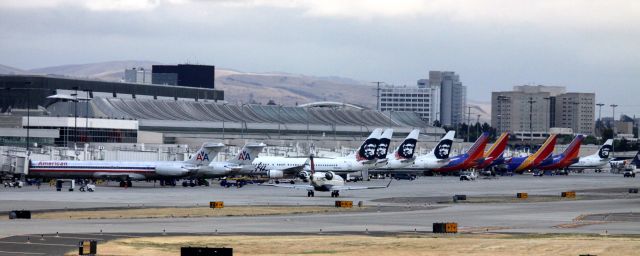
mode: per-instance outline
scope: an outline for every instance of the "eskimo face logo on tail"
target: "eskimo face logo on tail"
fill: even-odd
[[[413,157],[417,141],[416,139],[406,139],[400,146],[397,153],[396,154],[398,158],[407,159],[409,159]]]
[[[604,159],[609,158],[611,152],[613,148],[611,145],[603,145],[598,153],[599,157]]]
[[[378,139],[374,138],[368,138],[363,144],[359,150],[357,160],[371,160],[375,159],[376,155],[376,151],[378,143]]]
[[[381,159],[386,158],[388,152],[388,148],[390,143],[390,139],[384,138],[382,139],[380,139],[380,143],[377,146],[376,151],[376,155],[378,159]]]
[[[448,139],[440,142],[436,147],[434,151],[436,158],[440,159],[444,159],[448,158],[450,153],[452,142],[452,140],[448,140]]]
[[[251,157],[249,153],[245,151],[243,151],[239,154],[238,159],[239,160],[243,161],[246,160],[251,160]]]
[[[207,153],[203,152],[204,151],[199,151],[195,159],[197,161],[210,161]]]

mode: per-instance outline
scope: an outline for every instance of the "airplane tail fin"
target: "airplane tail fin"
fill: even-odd
[[[361,145],[355,155],[357,161],[365,161],[374,160],[376,157],[376,149],[379,143],[380,138],[382,135],[382,129],[377,127]]]
[[[454,137],[455,137],[455,132],[456,131],[452,130],[446,133],[441,139],[437,145],[432,150],[429,154],[433,154],[437,159],[445,159],[449,158]]]
[[[185,161],[185,163],[194,165],[198,166],[203,165],[209,165],[212,159],[214,159],[217,155],[224,147],[225,145],[221,143],[204,143],[201,147],[195,154],[191,156],[189,160]]]
[[[640,151],[638,151],[634,158],[631,162],[631,164],[636,164],[634,165],[639,166],[640,164]]]
[[[607,159],[609,158],[611,153],[613,150],[613,139],[608,139],[600,148],[597,153],[600,158],[603,159]]]
[[[486,154],[485,157],[489,157],[495,159],[496,159],[501,156],[506,148],[510,135],[508,132],[503,132],[499,137],[493,145],[488,149]]]
[[[470,148],[467,153],[470,157],[474,158],[476,157],[480,157],[484,154],[484,150],[488,141],[489,137],[489,133],[487,132],[483,132],[482,134],[474,143]]]
[[[557,134],[552,134],[534,154],[534,159],[543,160],[550,156],[553,153],[557,139]]]
[[[571,159],[576,158],[578,157],[581,144],[584,139],[584,135],[578,134],[572,141],[562,154],[565,157],[567,157]]]
[[[376,148],[376,157],[379,159],[386,159],[388,152],[388,150],[393,133],[393,129],[386,129],[382,134],[379,140],[379,143]]]
[[[267,144],[261,143],[255,143],[251,144],[246,144],[235,157],[235,158],[229,160],[229,162],[234,164],[241,165],[250,165],[266,145]]]
[[[394,155],[396,159],[411,159],[414,157],[414,153],[418,137],[419,137],[420,130],[418,129],[413,129],[400,145],[396,148],[395,153],[395,155]]]

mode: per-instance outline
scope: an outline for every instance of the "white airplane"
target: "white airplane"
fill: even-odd
[[[309,157],[310,165],[310,169],[309,184],[303,185],[275,184],[262,184],[266,186],[271,186],[307,190],[307,197],[314,197],[315,191],[326,192],[331,192],[331,197],[340,197],[340,190],[353,190],[376,189],[388,188],[391,182],[391,181],[385,186],[347,186],[345,180],[340,176],[330,171],[326,172],[315,172],[315,167],[313,155]]]
[[[204,143],[202,147],[188,160],[184,161],[157,161],[135,162],[107,161],[68,161],[58,160],[36,161],[30,161],[28,176],[39,178],[69,178],[92,179],[116,179],[121,181],[119,186],[131,186],[131,180],[172,179],[184,177],[196,172],[202,166],[208,165],[211,161],[225,145],[218,143]]]
[[[392,129],[386,129],[382,134],[379,140],[378,146],[376,148],[376,156],[377,160],[374,166],[374,168],[378,168],[386,165],[389,159],[387,158],[391,140],[394,130]]]
[[[195,174],[195,177],[201,179],[222,177],[231,175],[251,173],[255,168],[252,164],[253,161],[266,146],[264,143],[251,143],[243,146],[243,147],[235,157],[226,161],[216,162],[211,162],[209,165],[200,167]]]
[[[587,169],[594,169],[599,170],[606,165],[609,161],[613,148],[613,139],[608,139],[599,149],[597,153],[584,157],[580,157],[578,162],[573,164],[568,167],[570,169],[580,169],[578,170]]]
[[[316,164],[314,168],[319,171],[324,171],[345,174],[360,171],[365,171],[374,167],[376,163],[376,149],[380,138],[382,134],[382,129],[376,128],[370,135],[361,145],[357,151],[350,155],[345,157],[331,158],[316,158],[315,161]],[[307,162],[308,158],[271,157],[259,157],[254,160],[253,164],[255,168],[254,174],[264,174],[269,177],[274,179],[299,175],[300,178],[306,179],[310,170]]]
[[[455,134],[455,131],[448,131],[445,135],[433,149],[430,153],[416,157],[416,158],[413,164],[407,167],[409,169],[419,169],[423,170],[428,169],[436,169],[444,166],[449,163],[449,156]]]
[[[413,164],[416,159],[414,153],[417,141],[420,131],[419,129],[413,129],[403,141],[395,150],[394,153],[386,156],[386,163],[387,164],[376,170],[385,170],[400,169]]]

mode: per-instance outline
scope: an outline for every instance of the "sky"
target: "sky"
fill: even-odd
[[[26,69],[67,64],[75,64],[119,60],[149,60],[167,63],[198,63],[250,72],[282,72],[321,76],[340,76],[365,81],[383,81],[389,84],[414,85],[418,79],[428,77],[428,70],[448,70],[457,72],[467,89],[469,100],[489,102],[491,91],[510,90],[514,85],[535,84],[567,86],[568,91],[595,92],[597,101],[607,104],[620,104],[615,113],[640,114],[640,1],[605,1],[547,0],[527,1],[499,0],[434,0],[430,1],[408,0],[314,0],[83,0],[1,0],[0,5],[0,64]],[[605,107],[602,113],[610,113],[612,109]]]

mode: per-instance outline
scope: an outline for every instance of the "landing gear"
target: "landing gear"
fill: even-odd
[[[120,181],[119,186],[120,187],[132,187],[132,182],[131,180],[127,180],[125,181]]]
[[[314,191],[310,190],[309,189],[307,196],[310,197],[314,197]]]
[[[339,191],[335,190],[337,191],[332,191],[331,193],[331,197],[339,197]]]

